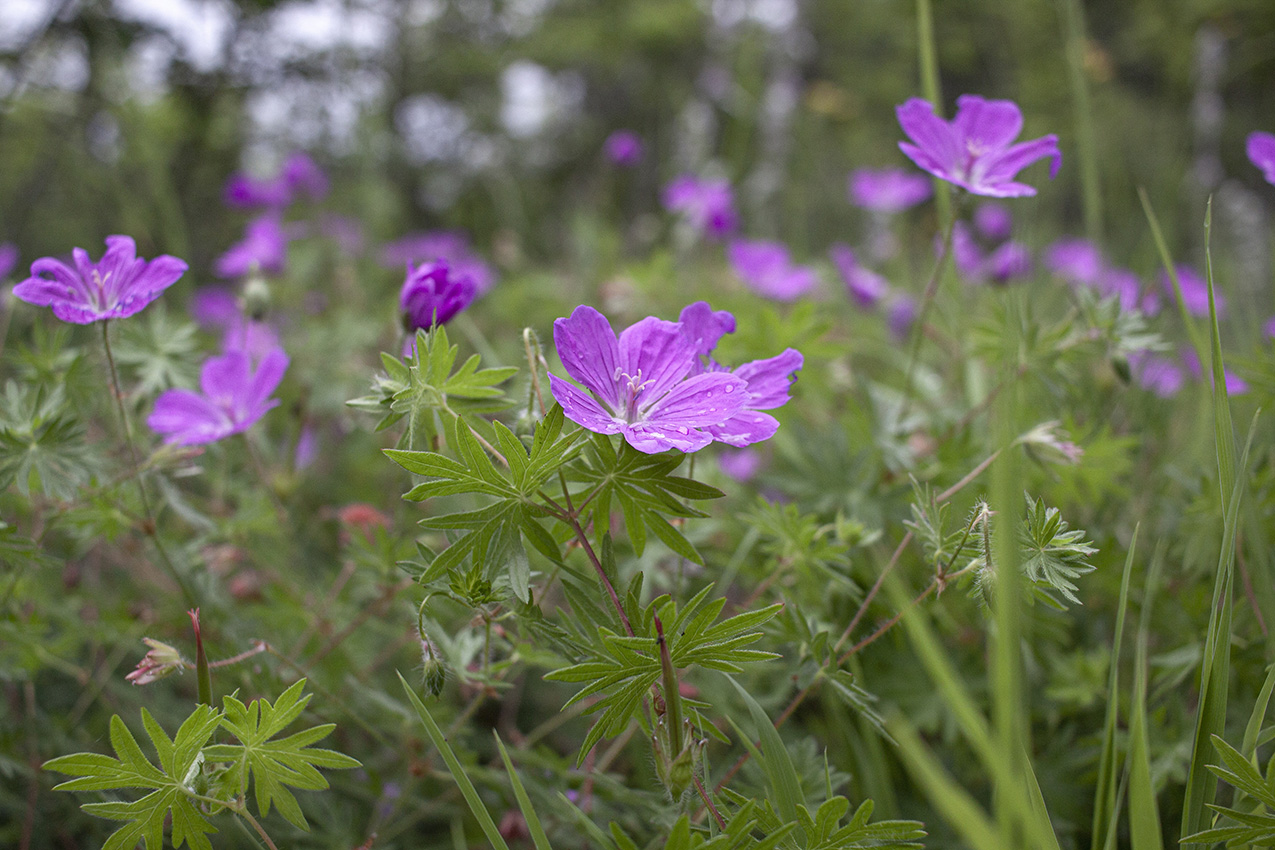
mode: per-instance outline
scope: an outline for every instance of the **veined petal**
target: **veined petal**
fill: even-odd
[[[1003,149],[1014,141],[1022,131],[1023,121],[1020,109],[1014,102],[1007,100],[988,100],[976,95],[963,95],[957,99],[958,110],[952,125],[958,137],[963,137],[967,147],[973,152],[988,152]]]
[[[52,306],[58,304],[69,303],[78,307],[84,304],[81,293],[74,287],[61,280],[51,280],[39,276],[29,278],[14,286],[13,293],[17,298],[37,306]]]
[[[655,454],[670,449],[676,449],[688,453],[698,451],[712,442],[712,438],[709,434],[684,426],[665,427],[649,423],[638,423],[630,426],[626,426],[623,433],[628,443],[640,451],[650,454]]]
[[[100,283],[102,289],[104,305],[107,309],[113,309],[120,298],[139,276],[146,263],[137,259],[135,241],[130,237],[119,234],[106,237],[107,250],[96,266],[96,271],[100,281],[85,279],[90,286]]]
[[[596,433],[609,434],[620,433],[624,424],[606,410],[591,396],[556,375],[550,374],[551,395],[562,406],[564,414],[567,418],[586,429]]]
[[[554,324],[554,342],[559,356],[568,374],[595,394],[613,409],[619,408],[616,371],[620,361],[616,336],[608,320],[592,307],[582,305],[577,307],[569,318],[558,318]]]
[[[704,429],[717,441],[739,448],[769,439],[776,433],[780,423],[773,416],[756,410],[745,410],[719,425],[708,426]]]
[[[691,340],[695,347],[696,354],[700,356],[708,356],[714,348],[723,335],[734,332],[736,328],[736,320],[729,311],[714,311],[706,301],[698,301],[684,308],[679,317],[683,333]]]
[[[1020,170],[1042,158],[1052,157],[1050,173],[1051,180],[1055,177],[1061,163],[1061,156],[1056,135],[1051,134],[1037,139],[1017,144],[999,152],[991,153],[976,162],[971,181],[980,184],[994,186],[1012,181]]]
[[[944,162],[922,149],[906,142],[899,142],[898,146],[916,165],[933,176],[944,180],[955,181],[958,173],[951,163]]]
[[[28,301],[22,291],[26,284],[39,280],[45,280],[42,275],[49,275],[65,288],[65,295],[59,300],[90,308],[94,303],[92,295],[88,289],[84,278],[74,269],[57,259],[46,257],[34,261],[31,266],[32,277],[14,287],[14,295]],[[39,303],[43,306],[51,306],[53,302],[36,302],[32,301],[28,303]]]
[[[743,364],[732,373],[746,382],[748,395],[747,407],[758,410],[772,409],[784,405],[789,399],[789,390],[795,373],[802,368],[804,361],[803,355],[795,349],[789,348],[780,354],[770,358],[753,361]]]
[[[693,428],[722,423],[740,411],[748,402],[747,384],[745,380],[729,373],[715,371],[684,380],[656,402],[642,417],[641,421],[655,426],[666,427],[682,426]]]
[[[203,396],[186,389],[174,389],[163,392],[156,400],[154,409],[146,421],[153,431],[165,435],[165,442],[186,445],[213,442],[232,433],[233,425],[227,413]]]
[[[627,392],[625,387],[629,381],[641,386],[636,392],[631,410],[640,410],[646,405],[663,396],[690,372],[696,357],[695,346],[682,331],[680,324],[648,316],[620,333],[618,342],[619,366],[622,374],[619,380],[620,392]]]
[[[952,174],[960,165],[964,152],[950,125],[934,113],[932,104],[922,98],[912,98],[895,109],[898,119],[903,130],[915,144],[915,147],[901,143],[900,148],[921,167],[941,177],[947,176],[937,173],[935,168]],[[914,153],[922,154],[921,160]]]

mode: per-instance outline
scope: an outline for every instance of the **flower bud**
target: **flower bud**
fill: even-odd
[[[151,683],[183,669],[186,665],[177,649],[169,645],[150,638],[143,638],[143,641],[150,649],[133,672],[124,677],[135,685],[143,685]]]

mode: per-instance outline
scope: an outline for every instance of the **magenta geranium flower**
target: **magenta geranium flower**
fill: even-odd
[[[988,100],[976,95],[964,95],[957,99],[958,111],[951,123],[935,115],[931,103],[914,97],[896,109],[902,128],[913,142],[899,142],[900,149],[921,168],[974,194],[996,197],[1035,196],[1036,188],[1013,180],[1020,170],[1042,158],[1052,157],[1050,177],[1055,177],[1062,160],[1056,136],[1051,134],[1031,141],[1012,144],[1021,131],[1023,122],[1021,111],[1011,100]]]
[[[1208,288],[1207,281],[1190,267],[1179,264],[1175,268],[1182,293],[1183,302],[1188,312],[1196,316],[1207,317],[1209,311]],[[1166,294],[1170,299],[1175,298],[1174,286],[1171,277],[1165,272],[1161,272],[1161,284]],[[1222,293],[1216,289],[1214,293],[1216,310],[1219,317],[1226,313],[1226,301]]]
[[[1045,252],[1044,263],[1049,270],[1073,284],[1091,286],[1097,285],[1106,268],[1106,261],[1100,249],[1091,241],[1079,238],[1063,238],[1052,244]]]
[[[782,407],[789,399],[789,390],[795,375],[803,366],[803,355],[790,347],[776,357],[751,361],[729,371],[746,382],[747,399],[741,410],[718,424],[705,426],[705,430],[716,440],[740,448],[772,437],[779,426],[778,420],[763,411]],[[727,368],[713,359],[712,353],[723,334],[735,332],[734,316],[726,311],[713,311],[708,303],[701,301],[684,308],[679,317],[682,333],[693,343],[699,364],[691,369],[691,374],[727,372]]]
[[[853,250],[845,244],[837,243],[830,247],[829,255],[843,280],[848,293],[857,304],[866,308],[873,307],[889,293],[889,284],[881,275],[859,264]]]
[[[810,267],[792,265],[787,247],[777,242],[736,240],[729,245],[727,254],[733,268],[742,281],[759,294],[779,301],[792,301],[814,288],[817,282],[816,272]]]
[[[400,298],[404,329],[410,334],[417,329],[428,329],[447,322],[471,303],[476,293],[474,282],[469,276],[456,273],[446,261],[439,260],[422,264],[414,268],[409,265]]]
[[[147,422],[150,428],[163,436],[166,443],[185,445],[206,444],[248,429],[269,410],[279,404],[278,400],[269,398],[281,381],[289,363],[286,353],[279,347],[265,353],[255,370],[248,354],[243,351],[234,351],[206,360],[201,371],[201,394],[185,389],[170,389],[160,395]]]
[[[223,200],[227,206],[244,209],[263,208],[280,210],[292,203],[298,191],[318,200],[327,194],[329,185],[327,176],[307,154],[298,151],[290,154],[278,175],[272,178],[257,178],[241,173],[235,173],[228,180],[223,191]]]
[[[280,274],[285,269],[288,236],[283,228],[280,215],[275,212],[263,215],[248,224],[243,239],[233,245],[216,260],[214,270],[219,277],[226,278],[242,277],[253,273]]]
[[[848,177],[848,192],[851,203],[861,208],[884,213],[898,213],[928,199],[932,193],[931,182],[924,177],[896,168],[872,169],[864,168],[853,171]]]
[[[1261,131],[1252,133],[1247,137],[1246,148],[1248,157],[1253,164],[1262,171],[1265,179],[1270,183],[1275,184],[1275,135]]]
[[[606,157],[614,164],[621,167],[631,167],[639,164],[644,155],[644,146],[641,139],[635,132],[625,129],[614,131],[605,141],[603,147]]]
[[[974,221],[975,227],[981,236],[988,240],[999,241],[1008,239],[1012,232],[1012,216],[1007,206],[1003,204],[994,202],[986,202],[979,205],[974,212]]]
[[[722,425],[740,412],[749,403],[748,380],[725,372],[692,373],[699,362],[696,345],[679,324],[648,316],[616,336],[608,320],[593,308],[583,305],[576,308],[570,317],[555,320],[554,341],[565,370],[583,388],[550,374],[551,391],[567,417],[588,430],[603,434],[622,434],[629,444],[644,453],[657,453],[673,448],[686,452],[695,452],[713,441],[709,428]]]
[[[482,295],[491,289],[495,281],[495,275],[491,267],[473,252],[466,236],[460,231],[441,230],[412,233],[384,245],[381,257],[382,264],[390,268],[401,267],[405,265],[439,261],[446,261],[453,273],[469,277],[473,282],[477,295]]]
[[[186,262],[165,254],[148,262],[137,257],[134,239],[118,235],[106,237],[107,250],[100,261],[93,263],[82,248],[73,249],[74,268],[54,258],[41,258],[31,265],[31,277],[14,286],[14,296],[32,304],[51,307],[55,316],[62,321],[81,324],[134,315],[154,300],[187,270]]]
[[[710,238],[721,239],[734,232],[738,223],[738,217],[734,207],[733,195],[729,183],[724,180],[703,180],[693,175],[681,175],[665,187],[662,200],[666,209],[679,213],[697,230]]]
[[[17,246],[11,243],[0,243],[0,280],[5,280],[16,266],[19,255]]]

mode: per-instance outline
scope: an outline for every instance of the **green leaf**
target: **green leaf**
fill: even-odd
[[[221,721],[221,715],[206,705],[199,705],[180,727],[175,739],[170,739],[144,707],[142,713],[144,727],[158,754],[160,768],[148,760],[130,731],[118,715],[111,717],[110,740],[118,758],[86,753],[64,756],[47,761],[42,768],[78,777],[55,786],[55,790],[105,791],[135,788],[150,789],[152,793],[132,802],[87,803],[81,806],[86,812],[100,817],[126,822],[106,841],[105,850],[130,850],[141,840],[148,850],[162,850],[165,820],[171,815],[171,841],[174,849],[186,844],[194,850],[212,850],[207,835],[218,832],[197,809],[195,783],[201,779],[205,757],[204,748]]]
[[[780,815],[788,822],[797,818],[797,806],[804,801],[800,780],[787,749],[770,719],[751,694],[730,676],[725,679],[731,684],[749,711],[763,753],[755,756],[763,768],[775,798],[776,807]]]
[[[239,796],[246,793],[250,778],[253,782],[257,807],[261,817],[268,815],[273,803],[288,821],[302,829],[309,829],[298,802],[285,786],[308,790],[326,789],[329,784],[316,768],[347,769],[361,766],[357,760],[332,750],[314,748],[310,745],[326,736],[335,728],[334,724],[323,724],[280,739],[274,737],[300,716],[311,696],[302,694],[306,679],[301,679],[288,688],[272,705],[262,697],[246,705],[232,696],[224,697],[221,725],[241,743],[234,745],[211,745],[204,752],[210,760],[231,762],[229,774]]]
[[[547,837],[523,785],[519,778],[507,751],[497,731],[492,729],[503,762],[510,779],[520,809],[526,822],[537,850],[552,850]]]

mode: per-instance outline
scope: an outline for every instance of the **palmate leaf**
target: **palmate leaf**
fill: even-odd
[[[408,418],[407,442],[410,447],[436,435],[433,420],[435,411],[441,410],[456,414],[471,414],[498,411],[508,406],[497,386],[518,373],[515,367],[479,368],[480,358],[475,354],[470,357],[453,373],[459,349],[450,343],[444,327],[440,325],[428,331],[417,330],[415,354],[402,361],[388,354],[381,354],[385,374],[375,378],[371,394],[346,402],[350,406],[382,415],[376,430],[387,428],[404,417]]]
[[[51,390],[42,385],[19,384],[9,380],[0,401],[0,490],[13,483],[24,497],[35,485],[48,496],[70,501],[101,466],[98,456],[85,442],[83,427],[70,411],[62,388],[54,383]]]
[[[273,803],[289,822],[303,829],[309,828],[300,807],[286,786],[307,790],[320,790],[328,787],[328,782],[315,768],[344,769],[359,767],[360,762],[339,752],[308,746],[329,734],[336,725],[323,724],[277,740],[275,736],[294,721],[304,709],[311,695],[301,696],[306,680],[302,679],[287,689],[273,705],[261,697],[246,705],[232,696],[225,697],[222,725],[241,742],[236,745],[211,745],[204,751],[209,760],[229,762],[231,766],[222,779],[237,797],[246,793],[250,778],[254,781],[255,800],[261,816],[267,815]]]
[[[657,613],[663,625],[673,666],[680,669],[694,665],[730,673],[741,672],[741,664],[779,657],[774,653],[744,648],[762,637],[759,627],[780,612],[782,603],[737,615],[714,624],[726,602],[723,597],[707,602],[712,585],[706,586],[679,610],[667,594],[652,600],[633,624],[637,635],[629,638],[599,626],[597,643],[591,644],[592,655],[588,660],[548,673],[544,679],[584,684],[564,708],[592,695],[603,694],[587,711],[601,714],[585,738],[578,756],[579,763],[600,739],[620,734],[640,708],[644,699],[661,674],[655,619]]]
[[[218,832],[195,806],[195,783],[203,778],[204,748],[221,721],[221,714],[202,704],[183,723],[174,739],[170,739],[144,707],[142,713],[144,727],[157,752],[159,768],[148,760],[133,736],[119,716],[113,716],[110,725],[110,739],[118,758],[92,753],[82,753],[56,758],[44,764],[43,768],[79,777],[57,785],[54,790],[79,791],[108,791],[129,788],[151,789],[151,793],[133,802],[86,803],[81,807],[88,813],[125,823],[108,838],[103,850],[130,850],[143,840],[147,850],[162,850],[165,819],[172,813],[171,841],[175,849],[187,844],[194,850],[212,850],[207,835]]]
[[[686,458],[680,451],[654,455],[642,453],[622,441],[617,452],[609,436],[593,435],[589,451],[571,478],[592,483],[591,494],[592,521],[595,528],[609,528],[612,503],[618,503],[630,541],[636,553],[641,555],[645,548],[647,530],[651,531],[674,552],[698,564],[704,563],[692,544],[665,517],[702,517],[707,515],[687,505],[684,500],[705,500],[725,496],[720,490],[688,478],[671,474]]]

